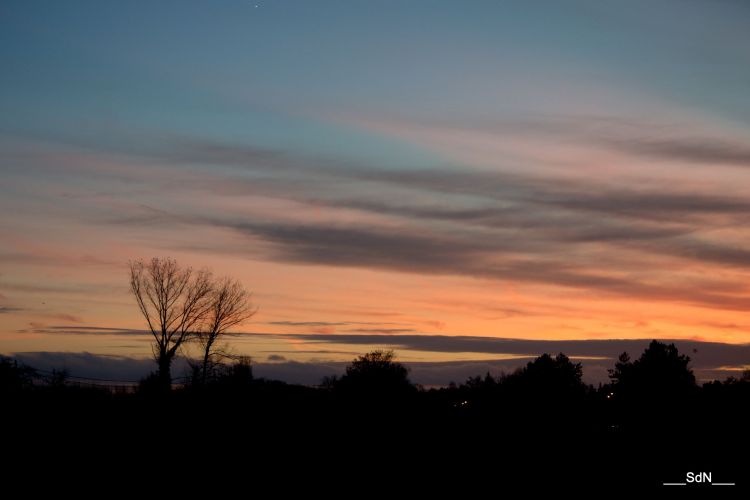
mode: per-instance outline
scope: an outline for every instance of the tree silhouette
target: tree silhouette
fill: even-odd
[[[241,356],[236,359],[236,361],[224,369],[221,373],[219,378],[221,383],[232,387],[245,388],[249,386],[253,381],[252,361],[250,356]]]
[[[580,363],[572,363],[568,357],[561,353],[554,357],[545,353],[510,374],[503,374],[494,378],[489,372],[483,377],[471,377],[454,392],[453,403],[454,407],[480,414],[497,417],[502,414],[502,418],[516,418],[516,425],[526,425],[553,415],[548,409],[554,410],[554,418],[559,420],[559,410],[582,404],[583,399],[587,392],[587,387],[582,381],[582,367]]]
[[[356,359],[347,367],[344,375],[331,383],[335,389],[349,396],[369,398],[378,398],[388,396],[398,397],[415,391],[414,385],[409,381],[407,368],[401,364],[394,361],[395,355],[393,351],[376,350],[361,356]]]
[[[250,306],[250,295],[239,282],[230,278],[223,278],[215,284],[210,295],[210,304],[204,322],[197,336],[202,349],[201,374],[201,382],[205,384],[208,376],[217,363],[215,358],[222,355],[217,348],[220,340],[229,329],[243,322],[253,316],[258,311]]]
[[[574,363],[565,355],[560,353],[555,357],[545,353],[529,363],[517,372],[509,379],[522,387],[527,392],[546,397],[552,397],[559,399],[580,395],[586,389],[582,381],[582,367],[580,363]]]
[[[621,399],[634,397],[654,399],[674,398],[684,396],[696,387],[695,377],[689,366],[691,360],[688,356],[679,354],[678,350],[674,344],[666,344],[653,340],[642,354],[638,360],[631,361],[627,353],[623,353],[618,359],[614,369],[609,370],[615,396]]]
[[[154,338],[153,352],[158,364],[159,382],[162,388],[169,388],[171,384],[171,364],[178,350],[205,318],[212,305],[211,294],[213,290],[212,275],[208,270],[194,271],[191,267],[180,267],[175,260],[170,258],[154,258],[147,262],[141,260],[129,262],[131,290]]]

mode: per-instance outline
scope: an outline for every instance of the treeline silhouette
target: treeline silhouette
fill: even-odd
[[[409,380],[408,370],[387,351],[374,351],[355,359],[341,376],[326,378],[315,388],[254,377],[249,357],[217,366],[207,380],[201,367],[180,387],[165,392],[159,375],[144,379],[133,392],[114,391],[71,384],[63,370],[43,375],[11,358],[0,359],[0,399],[13,428],[23,430],[41,441],[70,446],[103,434],[114,447],[145,441],[159,454],[191,442],[189,436],[262,450],[267,464],[279,459],[294,464],[312,450],[323,456],[344,456],[361,446],[357,460],[385,457],[396,467],[408,466],[410,454],[423,464],[440,459],[460,469],[486,453],[517,466],[529,461],[523,473],[557,474],[574,469],[591,481],[620,476],[626,470],[640,469],[640,476],[630,478],[630,482],[655,475],[666,478],[670,471],[696,470],[702,460],[734,467],[729,449],[747,443],[750,402],[750,373],[698,385],[691,369],[689,357],[679,353],[675,346],[654,341],[634,360],[624,353],[610,371],[610,382],[595,387],[582,382],[582,367],[563,354],[543,354],[514,372],[495,376],[489,373],[441,388],[423,389]]]

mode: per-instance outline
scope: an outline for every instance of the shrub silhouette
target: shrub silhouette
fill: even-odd
[[[35,370],[22,364],[19,364],[17,360],[2,356],[0,356],[0,393],[18,391],[31,388],[33,384],[33,378],[35,375]]]
[[[241,356],[233,363],[229,365],[221,367],[218,371],[215,378],[214,383],[230,387],[239,388],[250,386],[254,382],[251,360],[250,356]]]
[[[584,394],[586,387],[582,380],[582,367],[580,363],[572,363],[566,355],[559,353],[555,358],[546,353],[540,356],[508,378],[506,383],[517,391],[533,398],[547,400],[551,399],[560,400],[579,397]]]
[[[408,369],[400,363],[394,361],[395,357],[393,351],[376,350],[359,357],[348,366],[344,375],[339,378],[327,379],[323,383],[333,388],[335,392],[350,397],[358,399],[371,398],[369,399],[398,398],[408,395],[416,391],[416,387],[411,383],[408,377]]]

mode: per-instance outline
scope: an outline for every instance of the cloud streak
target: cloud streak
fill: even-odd
[[[640,354],[652,339],[595,339],[577,340],[527,339],[471,336],[467,335],[439,335],[413,332],[408,329],[359,329],[337,334],[299,333],[237,332],[232,336],[256,338],[260,340],[273,338],[298,342],[299,346],[343,345],[350,347],[348,352],[356,353],[373,346],[384,345],[399,351],[421,351],[439,353],[474,353],[479,355],[508,354],[524,356],[536,356],[546,353],[562,352],[574,357],[596,357],[615,359],[623,352],[628,352],[632,355]],[[733,344],[698,340],[661,338],[657,340],[667,343],[675,343],[680,350],[689,355],[704,368],[747,364],[750,359],[750,344]],[[65,335],[103,335],[150,336],[149,332],[144,330],[110,327],[57,325],[37,329],[32,332]],[[330,353],[343,351],[297,349],[288,352]],[[273,350],[277,354],[285,352]]]
[[[269,258],[285,262],[385,269],[405,272],[456,275],[490,279],[552,284],[565,287],[596,290],[622,296],[677,301],[712,307],[745,310],[750,309],[750,297],[737,294],[745,289],[730,283],[725,287],[705,286],[699,281],[695,281],[690,289],[674,285],[654,284],[612,274],[606,269],[545,256],[534,258],[531,247],[523,242],[505,242],[499,239],[487,238],[483,240],[459,239],[439,234],[417,235],[410,231],[394,229],[387,231],[358,228],[336,228],[328,226],[281,224],[266,225],[241,223],[232,227],[278,246]],[[719,247],[714,249],[709,247],[698,257],[702,260],[717,260],[726,265],[743,263],[744,251],[733,253]],[[691,258],[697,257],[688,249],[666,247],[661,250]]]
[[[99,219],[106,225],[159,229],[226,228],[257,244],[237,243],[188,247],[210,253],[220,252],[289,263],[386,270],[412,273],[446,275],[559,286],[638,299],[672,301],[712,308],[746,310],[750,305],[745,286],[725,273],[732,269],[750,273],[750,256],[744,247],[749,236],[735,229],[728,238],[718,234],[724,228],[741,228],[750,218],[750,202],[733,193],[691,189],[681,185],[614,183],[596,176],[548,174],[532,168],[528,173],[439,166],[427,169],[378,167],[208,140],[181,139],[149,152],[156,160],[194,167],[181,188],[230,200],[239,199],[279,200],[286,209],[273,211],[208,209],[191,213],[189,209],[171,211],[141,203],[134,206],[132,216],[119,210],[116,218]],[[692,273],[694,266],[720,269],[711,279],[724,281],[722,286],[707,286],[704,272]],[[43,291],[35,285],[15,284],[5,289]],[[208,165],[229,168],[213,174]],[[557,134],[562,126],[547,127]]]
[[[627,153],[634,154],[650,158],[658,158],[674,160],[690,164],[707,165],[731,165],[745,168],[750,167],[750,144],[703,138],[679,138],[675,139],[663,138],[665,139],[616,140],[606,141],[605,144]]]
[[[584,369],[584,379],[589,383],[607,382],[607,369],[612,367],[617,356],[626,350],[635,358],[645,349],[649,340],[606,340],[560,341],[484,338],[475,337],[408,335],[310,335],[294,336],[312,344],[331,343],[350,345],[353,353],[368,345],[388,345],[403,353],[411,350],[456,353],[470,352],[487,355],[496,354],[514,354],[513,358],[497,360],[482,359],[444,362],[405,362],[410,370],[410,377],[414,382],[430,386],[443,386],[451,382],[462,382],[471,376],[482,375],[488,372],[495,374],[512,371],[540,354],[563,352],[576,361],[582,362]],[[30,352],[14,355],[20,360],[34,367],[46,370],[66,368],[73,376],[135,381],[154,370],[153,359],[96,355],[88,353]],[[681,352],[688,354],[692,360],[692,366],[699,380],[708,380],[730,376],[747,364],[750,354],[750,345],[740,345],[680,340],[663,340],[676,343]],[[342,373],[349,362],[327,361],[295,362],[277,353],[268,355],[265,362],[255,362],[253,368],[256,376],[296,383],[318,385],[323,377]],[[187,366],[183,359],[175,366],[175,373],[187,372]],[[325,349],[310,352],[325,354]]]

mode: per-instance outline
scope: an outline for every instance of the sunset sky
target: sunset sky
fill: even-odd
[[[372,346],[395,347],[403,361],[442,362],[511,359],[538,351],[488,349],[479,337],[536,340],[679,339],[737,344],[750,343],[750,4],[737,1],[358,1],[259,0],[126,2],[100,1],[4,1],[0,10],[0,353],[84,353],[140,358],[151,355],[145,325],[128,290],[127,261],[169,255],[184,264],[239,278],[251,291],[259,312],[233,340],[236,349],[264,362],[342,362]],[[449,348],[418,340],[439,338],[454,342],[468,336],[475,342]],[[725,363],[741,369],[742,359]]]

